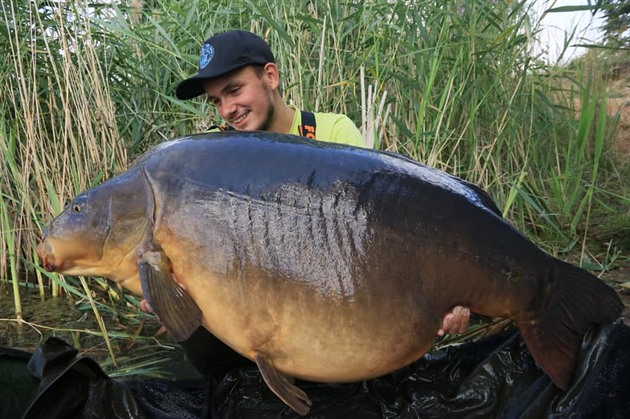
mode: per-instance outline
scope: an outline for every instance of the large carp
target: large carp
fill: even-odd
[[[505,221],[487,194],[470,183],[395,154],[317,142],[286,135],[236,132],[198,135],[161,144],[144,155],[130,170],[80,195],[52,222],[37,250],[46,269],[72,275],[104,276],[143,296],[175,340],[185,339],[201,324],[235,350],[256,362],[270,390],[300,414],[309,412],[309,397],[290,381],[289,377],[322,382],[350,382],[384,375],[415,361],[430,349],[444,316],[453,306],[463,305],[484,316],[511,318],[516,323],[534,359],[560,389],[569,387],[583,336],[591,324],[612,322],[620,316],[622,304],[615,292],[596,277],[583,270],[547,255]]]

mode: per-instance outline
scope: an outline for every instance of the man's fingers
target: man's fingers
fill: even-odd
[[[461,326],[462,314],[461,314],[463,307],[459,306],[457,306],[452,309],[453,319],[449,328],[447,331],[450,334],[454,334],[459,333]]]
[[[438,336],[442,336],[445,334],[449,334],[464,333],[469,325],[470,315],[470,311],[467,307],[459,306],[455,306],[451,312],[446,314],[443,319],[443,323],[441,328],[438,332]]]
[[[469,326],[470,318],[470,312],[469,308],[465,307],[461,307],[461,315],[459,321],[460,319],[459,329],[458,333],[464,333],[468,327]]]
[[[450,331],[452,327],[454,318],[455,318],[455,315],[451,312],[446,315],[443,319],[443,323],[441,328],[440,328],[438,332],[438,336],[442,336],[447,333],[451,333]]]

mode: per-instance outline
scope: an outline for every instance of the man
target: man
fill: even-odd
[[[206,94],[228,126],[220,129],[249,130],[258,130],[297,135],[319,140],[365,147],[365,143],[359,130],[347,116],[333,113],[313,113],[300,110],[284,101],[279,90],[280,77],[273,55],[266,41],[251,33],[239,29],[218,34],[206,40],[201,49],[198,74],[183,81],[177,86],[176,94],[179,99],[186,100]],[[191,361],[199,371],[207,375],[225,371],[242,365],[248,361],[238,355],[201,327],[186,341],[182,343]],[[467,308],[458,306],[445,316],[438,335],[462,333],[468,326],[470,312]]]
[[[314,113],[297,110],[295,106],[289,105],[283,100],[279,88],[280,78],[273,54],[264,40],[250,32],[242,31],[228,31],[214,36],[207,40],[202,47],[199,62],[199,73],[179,84],[176,91],[177,97],[185,100],[205,94],[216,107],[220,115],[233,130],[259,130],[300,135],[314,139],[365,147],[365,143],[360,132],[351,120],[345,115],[329,113]]]

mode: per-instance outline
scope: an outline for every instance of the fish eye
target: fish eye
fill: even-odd
[[[77,214],[81,212],[83,210],[84,204],[83,202],[74,202],[72,205],[72,212]]]

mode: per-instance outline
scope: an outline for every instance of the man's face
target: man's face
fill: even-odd
[[[231,126],[237,130],[267,130],[273,119],[275,109],[273,91],[273,79],[269,77],[265,69],[260,76],[252,66],[247,66],[220,77],[204,82],[204,88],[210,101],[216,106],[220,116]]]

